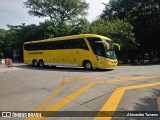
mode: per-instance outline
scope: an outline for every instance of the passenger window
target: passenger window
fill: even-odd
[[[94,53],[95,54],[101,56],[105,56],[105,53],[104,50],[105,52],[104,48],[105,48],[103,44],[94,42],[97,41],[101,41],[101,39],[99,38],[87,38],[87,40],[88,40],[91,47]]]
[[[87,45],[85,41],[83,40],[85,39],[77,39],[76,42],[76,48],[85,49],[85,50],[89,50]]]
[[[77,48],[82,49],[89,50],[87,45],[84,39],[72,39],[70,40],[56,41],[48,42],[36,43],[28,44],[24,44],[24,49],[27,50],[32,50],[30,51],[35,50],[47,50],[62,49],[73,49]]]

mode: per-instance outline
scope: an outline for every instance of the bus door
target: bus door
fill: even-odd
[[[64,63],[69,66],[77,67],[77,64],[75,56],[75,51],[74,47],[75,49],[74,45],[75,41],[73,40],[67,40],[63,42],[64,47],[63,56],[63,63]]]
[[[78,66],[78,55],[79,57],[78,51],[79,50],[75,49],[71,51],[70,54],[71,58],[70,56],[70,63],[76,66]]]
[[[87,45],[84,39],[83,38],[75,40],[75,45],[76,49],[74,50],[74,54],[73,55],[75,59],[74,60],[76,61],[73,61],[79,65],[77,66],[82,66],[82,64],[83,60],[87,59],[87,54],[86,50],[89,50]]]

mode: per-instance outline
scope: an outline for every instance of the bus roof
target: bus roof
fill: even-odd
[[[103,38],[103,39],[112,40],[109,38],[104,36],[93,34],[82,34],[78,35],[68,36],[60,37],[52,38],[41,40],[34,41],[26,42],[23,44],[33,43],[46,42],[52,41],[56,41],[59,40],[57,41],[62,40],[73,39],[77,38],[88,37]]]

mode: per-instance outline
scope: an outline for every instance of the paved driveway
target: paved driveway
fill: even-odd
[[[96,119],[94,120],[121,119],[138,119],[160,119],[156,116],[160,110],[160,65],[142,66],[119,66],[114,69],[102,70],[94,70],[88,71],[81,68],[44,68],[42,69],[22,64],[14,64],[14,68],[4,68],[4,66],[0,66],[0,111],[17,111],[21,112],[30,111],[43,111],[43,118],[39,118],[36,120],[43,119],[70,120],[75,119],[82,120],[84,119],[89,120]],[[1,119],[13,119],[17,120],[26,118],[19,118],[13,116],[16,118],[0,118]],[[28,118],[27,119],[31,120],[34,118]],[[44,112],[49,111],[51,112]],[[53,117],[46,117],[51,116]]]

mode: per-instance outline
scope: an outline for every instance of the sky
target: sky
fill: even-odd
[[[37,23],[42,22],[47,18],[39,18],[35,16],[34,17],[29,15],[27,11],[29,10],[25,8],[24,7],[23,2],[27,0],[0,0],[0,28],[7,29],[7,24],[14,25],[20,25],[21,23],[25,23],[26,25],[33,24],[39,24]],[[102,3],[108,3],[109,0],[86,0],[87,3],[89,3],[89,8],[87,18],[90,22],[94,20],[98,15],[100,15],[105,7]]]

